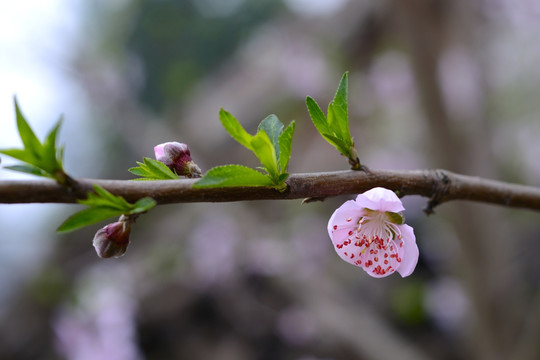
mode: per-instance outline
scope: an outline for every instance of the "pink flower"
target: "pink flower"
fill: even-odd
[[[338,254],[342,259],[356,266],[362,267],[370,276],[378,278],[387,276],[398,271],[403,278],[412,273],[417,264],[419,253],[412,227],[405,224],[401,212],[404,208],[400,200],[394,192],[383,188],[377,187],[358,195],[356,199],[347,201],[333,213],[328,224],[328,232]]]
[[[201,170],[192,160],[189,148],[186,144],[175,142],[165,142],[167,143],[160,144],[154,147],[155,156],[157,160],[168,166],[171,170],[175,171],[178,175],[190,177],[201,177]]]
[[[93,240],[94,247],[98,255],[102,258],[119,257],[123,255],[127,249],[130,241],[129,238],[131,227],[131,221],[119,221],[109,224],[97,231]]]

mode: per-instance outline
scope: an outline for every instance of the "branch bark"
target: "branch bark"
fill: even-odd
[[[523,208],[540,211],[540,188],[515,184],[463,175],[440,169],[430,170],[397,171],[385,170],[373,170],[368,173],[360,171],[347,171],[292,174],[287,181],[288,187],[286,191],[280,192],[272,188],[262,187],[233,187],[202,189],[193,189],[192,185],[197,181],[190,179],[154,181],[142,181],[87,179],[77,179],[78,186],[71,191],[50,180],[8,180],[0,181],[0,203],[75,203],[77,199],[85,198],[87,192],[92,190],[92,184],[98,184],[114,194],[119,195],[132,202],[147,196],[152,197],[160,204],[195,202],[229,202],[233,201],[323,198],[344,195],[358,194],[376,186],[384,187],[399,192],[400,196],[417,195],[429,198],[427,212],[439,204],[453,200],[464,200],[489,203],[505,206]]]

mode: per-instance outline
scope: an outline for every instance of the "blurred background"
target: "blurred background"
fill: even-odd
[[[257,166],[255,156],[231,139],[217,119],[220,107],[228,109],[252,134],[262,119],[273,112],[285,123],[297,121],[290,172],[346,170],[348,162],[318,136],[303,103],[307,94],[326,107],[344,71],[350,71],[349,103],[351,129],[361,161],[373,169],[442,168],[471,175],[540,186],[539,98],[540,80],[540,2],[533,0],[378,0],[156,0],[34,1],[0,2],[0,148],[21,146],[16,130],[12,97],[16,94],[23,111],[41,138],[61,114],[65,115],[60,141],[66,145],[66,170],[75,177],[133,179],[127,169],[146,156],[153,156],[153,145],[168,141],[188,142],[194,159],[204,171],[214,166],[232,163]],[[216,204],[183,204],[162,206],[139,219],[132,232],[130,249],[122,259],[98,259],[90,242],[99,225],[59,236],[54,229],[80,206],[56,204],[0,205],[0,359],[265,359],[540,359],[540,216],[535,212],[459,202],[444,204],[430,218],[424,215],[425,198],[405,197],[406,221],[414,227],[420,250],[420,263],[412,276],[374,279],[338,258],[326,233],[326,224],[333,211],[351,196],[302,205],[299,201],[262,201]],[[0,180],[26,177],[0,168]],[[3,156],[2,166],[15,163]]]

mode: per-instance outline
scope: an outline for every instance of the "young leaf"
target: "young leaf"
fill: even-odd
[[[249,181],[256,181],[251,186],[269,185],[269,183],[279,190],[286,188],[284,181],[288,175],[286,169],[290,156],[292,136],[294,128],[294,125],[288,127],[288,132],[286,136],[282,138],[284,126],[275,115],[269,115],[259,124],[257,133],[253,136],[246,132],[238,121],[229,113],[221,108],[220,113],[220,120],[225,128],[233,138],[249,149],[253,151],[263,166],[262,170],[267,172],[269,178],[262,180],[265,175],[252,170],[246,175],[253,174]],[[234,186],[238,185],[237,180],[229,180],[229,177],[234,178],[234,167],[219,170],[219,173],[212,170],[200,181],[196,185],[201,184],[205,186],[207,181],[213,186],[218,186],[217,183],[222,184],[227,184],[231,183],[233,185],[218,185],[221,186]],[[216,180],[205,179],[210,175],[216,176]],[[282,157],[280,154],[282,147],[286,154]],[[281,157],[283,166],[278,162]],[[241,172],[246,170],[241,170],[235,169]],[[223,171],[227,171],[226,175]]]
[[[332,103],[339,109],[343,112],[346,119],[348,119],[348,72],[345,72],[341,80],[333,100]]]
[[[348,116],[348,106],[347,102],[348,90],[348,73],[345,72],[341,80],[333,100],[328,107],[327,117],[328,123],[334,132],[335,136],[347,143],[352,143],[352,141],[349,129]]]
[[[87,199],[78,201],[80,203],[84,205],[92,206],[99,205],[111,207],[124,211],[124,213],[129,213],[135,206],[126,201],[123,197],[114,195],[108,191],[98,185],[93,185],[94,193],[90,193]]]
[[[143,158],[144,163],[136,162],[140,167],[134,167],[127,170],[136,176],[141,176],[141,178],[133,179],[134,180],[162,180],[179,179],[179,177],[163,163],[159,161],[146,157]]]
[[[41,155],[43,146],[42,145],[29,125],[27,121],[20,110],[16,97],[14,101],[16,113],[16,121],[20,137],[27,151],[34,156],[34,159],[39,160]]]
[[[320,134],[343,155],[347,157],[349,157],[351,150],[349,146],[341,139],[329,134]]]
[[[252,150],[250,143],[253,136],[246,132],[242,126],[235,117],[228,112],[223,109],[221,109],[219,113],[219,117],[221,122],[223,126],[230,135],[238,142],[247,148]]]
[[[275,149],[270,139],[264,130],[260,130],[251,140],[251,144],[253,151],[267,171],[272,179],[275,180],[279,174],[279,172]]]
[[[324,133],[332,133],[332,130],[329,125],[327,121],[326,117],[317,103],[314,99],[308,96],[306,99],[306,104],[311,118],[313,123],[317,129],[319,133],[323,134]]]
[[[352,169],[368,169],[360,164],[356,152],[349,128],[348,113],[348,74],[346,71],[341,80],[332,102],[328,106],[327,116],[326,117],[316,102],[310,97],[306,97],[306,104],[311,118],[315,126],[321,135],[332,145],[337,148],[340,153],[348,158]]]
[[[258,131],[264,130],[265,131],[274,147],[275,151],[276,158],[279,158],[280,147],[279,146],[279,138],[283,131],[284,126],[275,114],[271,114],[264,119],[258,126]]]
[[[34,162],[34,158],[32,154],[30,154],[26,151],[21,149],[2,149],[0,152],[13,158],[30,164],[30,163]]]
[[[19,165],[5,166],[6,169],[9,169],[15,171],[26,173],[33,175],[40,176],[48,176],[44,174],[43,170],[34,166],[27,164],[21,164]]]
[[[19,165],[10,167],[10,169],[47,177],[53,178],[60,184],[69,186],[75,182],[65,172],[62,165],[63,153],[63,148],[57,148],[56,143],[57,134],[61,125],[60,119],[47,136],[43,145],[38,139],[20,110],[17,100],[15,99],[16,122],[19,134],[25,149],[6,149],[0,150],[0,152],[26,163],[26,165]]]
[[[328,109],[328,122],[332,128],[337,137],[341,139],[347,143],[352,144],[352,138],[350,134],[349,128],[347,111],[345,111],[341,108],[337,106],[333,103],[330,103]]]
[[[267,176],[253,169],[240,165],[227,165],[211,168],[203,178],[193,185],[193,188],[209,188],[220,187],[243,186],[273,186],[271,179]]]
[[[112,217],[123,215],[130,215],[139,214],[147,211],[154,207],[156,203],[152,198],[144,198],[140,199],[134,204],[130,204],[124,198],[112,194],[98,185],[93,185],[94,192],[88,194],[87,199],[77,201],[80,203],[89,207],[72,215],[59,227],[57,231],[62,232],[66,232],[75,230],[79,228],[97,223]]]
[[[292,140],[295,128],[295,123],[293,120],[282,133],[279,137],[278,142],[280,151],[279,158],[278,163],[279,161],[280,171],[284,174],[287,170],[288,164],[291,156]]]
[[[74,214],[64,221],[57,230],[59,232],[68,232],[90,225],[100,222],[109,218],[119,216],[123,214],[120,210],[113,208],[99,206],[97,207],[92,207],[78,212]]]
[[[43,146],[43,167],[50,172],[54,172],[55,169],[61,168],[62,154],[57,148],[56,145],[57,136],[60,126],[62,125],[63,119],[61,116],[56,124],[46,137],[45,142]]]
[[[145,197],[145,198],[140,199],[134,204],[134,208],[130,213],[130,214],[134,214],[143,213],[148,211],[154,207],[155,207],[157,203],[156,202],[155,200],[149,197]]]
[[[278,183],[282,185],[284,185],[285,180],[288,178],[289,174],[290,173],[284,172],[280,174],[278,178]],[[284,189],[287,187],[285,186],[281,186],[278,188]]]

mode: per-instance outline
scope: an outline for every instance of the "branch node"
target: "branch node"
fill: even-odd
[[[451,183],[450,177],[448,175],[444,170],[437,169],[437,170],[430,171],[430,175],[429,177],[432,181],[432,195],[423,211],[426,215],[430,215],[434,214],[434,208],[444,201],[444,200],[448,194]]]

